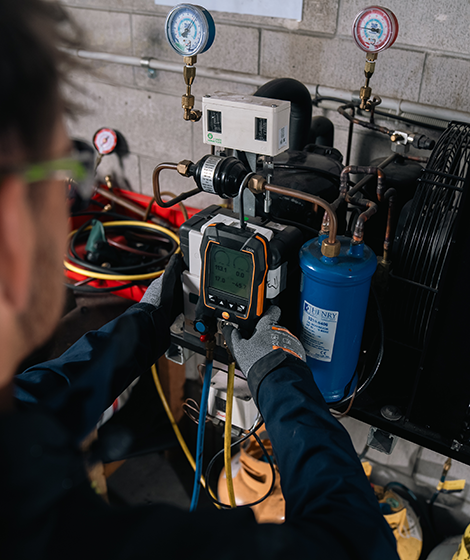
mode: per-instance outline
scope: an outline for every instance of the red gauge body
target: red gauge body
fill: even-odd
[[[96,149],[100,155],[107,155],[113,152],[117,145],[118,139],[117,135],[115,131],[109,128],[100,128],[95,134],[93,138],[93,143]]]
[[[391,10],[378,6],[371,6],[360,12],[356,17],[352,27],[352,33],[355,41],[361,50],[371,53],[378,53],[392,46],[397,37],[399,28],[397,19]]]

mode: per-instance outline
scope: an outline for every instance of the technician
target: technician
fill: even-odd
[[[286,331],[272,330],[280,316],[278,308],[270,308],[249,340],[242,339],[237,332],[226,328],[226,338],[264,417],[278,462],[286,505],[286,523],[258,525],[250,509],[190,513],[168,505],[128,508],[110,507],[90,488],[78,442],[95,424],[104,409],[135,375],[144,374],[168,346],[170,321],[177,310],[181,261],[173,258],[165,274],[151,285],[141,302],[98,331],[89,333],[59,359],[34,367],[13,379],[20,362],[51,335],[59,320],[63,306],[62,261],[67,230],[67,204],[64,199],[63,177],[74,169],[79,179],[87,158],[72,152],[62,119],[70,108],[63,94],[64,83],[75,63],[60,47],[78,47],[64,11],[54,0],[0,0],[0,245],[0,559],[46,559],[238,558],[242,555],[272,560],[292,558],[397,560],[394,537],[383,518],[346,431],[331,416],[304,361],[304,351],[298,340]]]

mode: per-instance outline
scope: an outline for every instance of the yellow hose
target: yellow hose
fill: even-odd
[[[64,260],[64,267],[71,271],[86,277],[104,280],[129,281],[146,280],[155,279],[163,274],[163,270],[150,273],[134,275],[111,275],[87,270],[76,266]],[[121,226],[121,225],[145,227],[146,228],[162,232],[169,236],[176,242],[178,246],[175,252],[176,253],[180,252],[180,242],[178,236],[168,229],[157,225],[156,224],[130,220],[128,221],[114,221],[102,223],[104,227]],[[77,230],[73,230],[69,235],[69,239],[75,234]],[[88,226],[84,231],[90,230],[92,226]]]
[[[196,466],[195,461],[181,433],[172,413],[163,391],[157,372],[155,364],[151,368],[152,374],[156,388],[161,400],[179,443],[189,462],[195,472]],[[201,476],[201,483],[205,489],[206,486],[205,478]],[[210,488],[209,487],[209,492],[212,498],[217,499]],[[218,509],[221,507],[215,504]]]
[[[224,443],[224,452],[225,472],[227,488],[230,505],[234,509],[236,506],[231,465],[231,440],[232,418],[234,388],[235,366],[235,362],[231,362],[228,367],[227,392],[225,426]]]

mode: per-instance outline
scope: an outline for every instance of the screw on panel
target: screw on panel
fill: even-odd
[[[398,407],[393,405],[386,405],[381,408],[381,415],[386,419],[390,421],[395,422],[401,419],[403,415]]]

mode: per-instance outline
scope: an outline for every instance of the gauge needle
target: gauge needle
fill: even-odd
[[[186,38],[192,25],[195,21],[196,18],[192,18],[194,19],[186,26],[185,30],[181,33],[182,37],[184,37]]]
[[[361,27],[361,28],[366,29],[372,32],[379,33],[380,33],[380,29],[379,28],[369,27],[363,26],[365,27]]]

